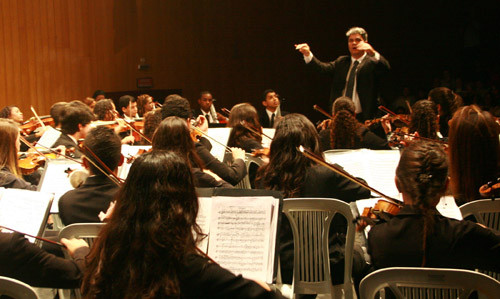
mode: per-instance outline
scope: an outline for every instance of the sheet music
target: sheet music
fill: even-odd
[[[77,169],[81,169],[84,167],[82,165],[70,160],[64,159],[52,159],[47,162],[44,173],[39,184],[38,188],[40,192],[50,193],[54,193],[54,199],[51,210],[51,213],[58,213],[58,201],[60,197],[68,191],[74,189],[71,185],[69,179],[69,175],[65,171],[69,168],[73,170]]]
[[[52,147],[60,136],[61,135],[61,131],[57,130],[50,126],[47,126],[47,130],[45,131],[41,137],[37,142],[37,144],[39,144],[45,147],[50,148]],[[44,149],[43,147],[42,150]]]
[[[400,154],[398,150],[375,150],[361,149],[359,150],[349,150],[330,153],[325,152],[325,159],[331,163],[336,163],[343,167],[346,171],[355,176],[364,179],[368,184],[370,186],[387,195],[395,198],[399,196],[399,192],[396,187],[394,179],[395,177],[395,171],[399,162]],[[373,197],[378,195],[372,193]]]
[[[271,197],[238,197],[236,202],[232,197],[212,197],[212,218],[210,224],[210,237],[208,254],[223,267],[227,268],[236,274],[241,274],[246,277],[263,280],[267,280],[268,277],[270,241],[271,206],[275,199]]]
[[[272,141],[272,137],[273,139],[275,134],[275,129],[273,128],[263,128],[262,145],[265,148],[270,148],[270,145]],[[263,135],[265,134],[266,136]]]
[[[232,128],[209,128],[207,134],[209,136],[223,144],[226,145],[228,140],[231,129]],[[220,144],[209,138],[207,138],[210,142],[212,144],[212,148],[210,152],[212,155],[222,162],[224,161],[225,150],[226,151],[225,147]]]
[[[40,234],[42,226],[45,225],[45,219],[47,212],[47,210],[53,195],[49,193],[17,189],[2,189],[0,197],[0,226],[4,226],[18,231],[36,236]],[[36,240],[33,238],[28,238],[32,243]]]
[[[207,235],[207,237],[198,244],[198,248],[202,250],[203,252],[207,253],[209,242],[208,244],[209,239],[208,237],[210,230],[209,231],[210,226],[211,212],[211,208],[212,202],[210,197],[198,197],[199,205],[199,209],[197,217],[196,222],[200,227],[203,233]]]
[[[119,167],[117,172],[117,176],[122,179],[126,179],[130,170],[132,163],[127,163],[127,158],[131,157],[135,157],[140,149],[143,149],[147,151],[151,149],[152,146],[133,146],[125,144],[121,146],[121,152],[124,158],[125,159],[123,164]]]

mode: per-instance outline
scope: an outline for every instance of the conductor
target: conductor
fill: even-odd
[[[353,27],[346,32],[348,39],[348,48],[351,56],[340,56],[334,61],[325,63],[316,58],[311,51],[309,45],[305,43],[295,45],[295,49],[301,52],[308,67],[315,71],[332,76],[332,82],[330,96],[330,106],[333,102],[333,100],[341,96],[345,96],[352,99],[355,106],[355,112],[359,120],[364,120],[374,118],[378,105],[383,103],[382,95],[384,89],[383,85],[390,68],[388,61],[373,48],[368,42],[368,34],[362,27]]]

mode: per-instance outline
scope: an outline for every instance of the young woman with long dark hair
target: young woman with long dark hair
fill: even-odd
[[[116,204],[108,223],[102,230],[88,257],[88,265],[82,286],[83,295],[87,298],[272,298],[280,296],[268,291],[253,282],[234,275],[197,252],[196,244],[202,237],[200,227],[195,223],[199,207],[190,168],[185,158],[175,152],[155,150],[137,158],[133,164],[124,185],[118,194]]]
[[[230,147],[236,147],[244,149],[245,151],[249,153],[256,149],[262,149],[262,128],[259,122],[259,117],[256,109],[248,103],[241,103],[234,106],[231,110],[227,126],[232,128],[229,137],[227,145]]]
[[[403,152],[396,173],[396,184],[403,197],[404,205],[398,214],[388,221],[377,224],[371,228],[368,239],[368,247],[373,266],[377,268],[404,266],[413,267],[433,267],[478,269],[500,271],[500,234],[470,221],[459,221],[441,216],[435,208],[441,197],[445,193],[448,182],[448,165],[446,155],[440,144],[431,142],[413,141]]]
[[[257,173],[256,186],[260,188],[282,191],[285,197],[313,197],[334,198],[349,202],[370,197],[370,191],[350,181],[339,174],[323,166],[317,164],[298,151],[298,146],[303,146],[318,156],[322,156],[319,144],[318,134],[313,124],[304,116],[300,114],[288,114],[278,123],[270,149],[269,163],[261,167]],[[337,215],[332,221],[329,240],[331,253],[330,258],[332,277],[334,283],[342,283],[343,277],[343,262],[344,256],[342,247],[345,242],[345,234],[347,230],[347,224],[344,217]],[[289,222],[285,216],[280,229],[280,258],[283,282],[291,283],[293,270],[293,238]],[[362,278],[365,264],[361,248],[354,253],[353,275],[357,281]]]
[[[152,142],[152,146],[153,150],[167,150],[176,152],[184,158],[191,167],[195,180],[195,185],[198,187],[216,187],[233,188],[233,186],[221,179],[215,174],[204,171],[204,166],[195,149],[194,141],[190,134],[186,121],[176,116],[170,116],[163,120],[155,131]]]

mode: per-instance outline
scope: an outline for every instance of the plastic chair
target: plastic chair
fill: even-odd
[[[263,164],[263,160],[259,157],[255,157],[248,153],[246,153],[245,156],[245,164],[247,172],[247,174],[235,187],[235,188],[244,189],[252,189],[249,175],[251,164],[257,164],[255,165],[260,166]],[[231,163],[233,159],[232,157],[232,153],[226,151],[223,162],[227,164]]]
[[[105,223],[77,223],[66,226],[62,229],[59,234],[59,239],[64,238],[70,239],[73,238],[79,238],[85,240],[88,244],[91,249],[94,243],[94,242]],[[70,296],[71,290],[66,289],[64,290],[59,290],[59,297],[63,299],[72,297]],[[75,288],[73,293],[75,298],[81,298],[80,290]],[[65,252],[66,258],[70,258],[67,252]]]
[[[500,294],[500,283],[492,278],[484,274],[468,270],[455,269],[422,268],[406,267],[396,267],[377,270],[367,276],[361,281],[360,288],[360,295],[362,299],[373,299],[376,293],[380,291],[381,296],[385,293],[384,288],[389,288],[396,298],[403,298],[407,299],[416,298],[468,298],[473,291],[477,291],[489,298],[498,298]]]
[[[474,216],[477,222],[482,224],[495,230],[500,231],[500,199],[493,200],[489,199],[482,199],[467,203],[459,207],[463,217],[464,218],[471,215]]]
[[[470,216],[473,216],[477,222],[497,231],[500,231],[500,199],[493,200],[489,199],[482,199],[467,203],[459,207],[463,218]],[[479,271],[488,275],[500,281],[500,273],[489,271],[483,271]]]
[[[17,299],[37,299],[38,297],[35,291],[32,287],[25,283],[15,279],[7,277],[0,276],[0,297],[5,296],[11,297]]]
[[[292,229],[294,242],[294,260],[293,283],[292,287],[294,296],[298,294],[329,294],[332,298],[342,296],[342,289],[345,298],[353,298],[352,268],[353,250],[355,235],[355,228],[350,207],[347,203],[336,199],[322,198],[293,198],[284,200],[283,211],[289,220]],[[337,212],[346,218],[348,225],[345,252],[344,284],[334,287],[331,280],[329,250],[329,232],[331,221]]]

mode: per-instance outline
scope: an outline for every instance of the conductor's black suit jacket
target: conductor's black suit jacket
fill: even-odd
[[[360,117],[364,120],[374,118],[379,103],[378,98],[382,98],[382,104],[387,104],[387,96],[388,92],[387,79],[390,66],[387,60],[380,55],[380,59],[378,61],[373,57],[366,55],[362,62],[358,65],[356,81],[356,88],[362,109]],[[311,69],[332,76],[332,81],[330,95],[330,107],[335,99],[341,96],[346,85],[346,80],[349,69],[351,65],[351,56],[340,56],[334,61],[325,63],[314,57],[307,65]]]

